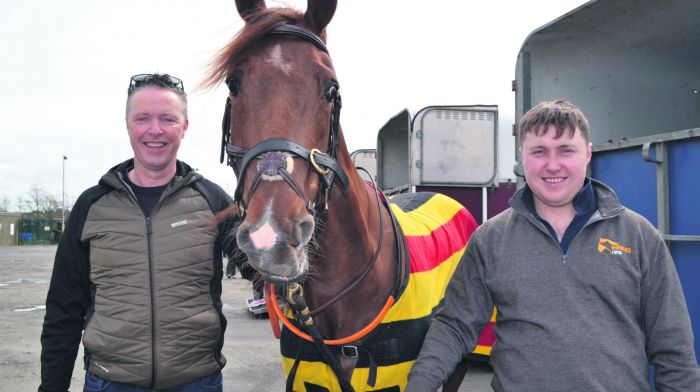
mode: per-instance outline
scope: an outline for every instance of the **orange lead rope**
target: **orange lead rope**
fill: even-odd
[[[278,315],[272,308],[276,308],[276,304],[274,307],[271,303],[271,297],[276,297],[270,294],[272,290],[269,283],[266,282],[264,286],[264,296],[272,331],[276,339],[280,339],[281,335],[281,331],[280,322]]]
[[[277,301],[276,295],[273,295],[275,288],[275,284],[269,284],[268,290],[265,291],[266,302],[273,332],[278,339],[281,335],[278,319],[291,331],[299,337],[313,343],[313,338],[300,330],[290,322],[288,318],[282,313]],[[327,345],[344,345],[355,341],[363,337],[373,330],[384,318],[393,305],[395,300],[391,294],[384,306],[374,320],[359,331],[345,338],[340,339],[328,340],[322,341]]]

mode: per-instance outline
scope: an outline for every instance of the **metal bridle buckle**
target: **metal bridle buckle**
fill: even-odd
[[[247,211],[246,208],[242,205],[243,203],[244,202],[240,201],[236,203],[236,204],[238,211],[238,212],[240,219],[244,219],[246,215]]]
[[[329,171],[329,169],[320,167],[316,162],[314,156],[315,152],[316,153],[324,154],[321,151],[315,148],[312,148],[309,153],[309,158],[312,165],[316,171],[323,175],[326,175]]]
[[[357,358],[359,355],[358,347],[356,346],[344,345],[346,346],[341,346],[341,353],[344,357],[351,358]]]
[[[288,286],[287,295],[287,301],[290,303],[295,303],[294,300],[294,294],[300,293],[298,294],[302,296],[304,295],[303,288],[301,285],[295,282],[296,283],[293,283]]]

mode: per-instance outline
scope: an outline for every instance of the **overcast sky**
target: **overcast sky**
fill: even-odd
[[[208,61],[243,26],[232,0],[65,0],[7,1],[0,16],[0,52],[2,56],[0,79],[0,173],[3,185],[0,196],[9,198],[13,210],[18,197],[25,195],[34,184],[60,200],[62,184],[62,158],[65,154],[65,191],[69,205],[112,166],[132,156],[124,121],[124,107],[129,79],[132,74],[162,72],[183,78],[189,97],[190,127],[178,156],[231,193],[236,185],[231,170],[218,162],[221,118],[226,94],[225,86],[205,91],[193,91],[205,74]],[[415,110],[431,105],[495,104],[499,107],[500,139],[499,177],[512,179],[513,143],[510,131],[514,118],[514,94],[511,89],[518,51],[530,32],[582,4],[585,0],[513,0],[491,1],[457,0],[340,0],[334,18],[328,28],[328,45],[344,97],[341,122],[350,150],[376,147],[376,131],[403,108]],[[304,10],[307,2],[300,1],[268,2],[268,6],[289,6]]]

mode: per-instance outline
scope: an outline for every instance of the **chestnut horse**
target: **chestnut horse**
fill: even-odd
[[[325,28],[336,10],[335,0],[309,0],[305,14],[291,9],[267,8],[263,0],[236,0],[236,6],[246,25],[215,59],[204,85],[211,86],[225,80],[230,92],[223,121],[222,158],[224,149],[239,181],[234,196],[242,221],[236,233],[237,245],[252,266],[286,302],[287,313],[280,313],[276,295],[268,295],[268,303],[273,303],[272,319],[277,312],[284,325],[280,340],[288,391],[404,390],[409,370],[417,355],[430,322],[440,304],[447,284],[477,223],[465,208],[443,195],[425,193],[399,195],[387,201],[376,188],[365,183],[353,165],[339,123],[341,102],[338,83],[325,41]]]

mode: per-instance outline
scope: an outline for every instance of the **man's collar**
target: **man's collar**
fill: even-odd
[[[578,215],[584,214],[593,210],[597,207],[595,196],[591,180],[587,177],[586,177],[583,185],[573,200],[573,205]]]

